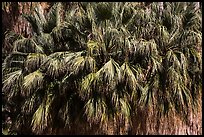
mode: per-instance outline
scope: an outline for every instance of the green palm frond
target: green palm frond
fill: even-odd
[[[42,98],[40,94],[37,92],[36,91],[33,95],[27,98],[22,106],[21,111],[26,114],[31,114],[35,113],[35,112],[39,106],[42,102]]]
[[[54,27],[55,27],[60,24],[61,20],[60,22],[60,17],[59,13],[62,7],[61,8],[61,3],[55,3],[51,8],[48,13],[46,17],[47,21],[45,25],[44,23],[43,29],[44,27],[44,32],[46,33],[50,33]]]
[[[72,23],[72,20],[75,20],[73,21],[77,23],[75,23],[77,28],[80,28],[78,29],[82,32],[89,33],[92,31],[92,21],[89,16],[90,16],[90,12],[88,10],[87,13],[81,8],[79,6],[78,16],[74,18],[71,18],[68,22]]]
[[[85,51],[82,51],[78,52],[65,52],[68,54],[65,54],[64,59],[65,62],[68,68],[70,66],[70,62],[71,64],[73,60],[74,59],[78,57],[81,57],[84,52]]]
[[[83,71],[84,73],[89,72],[94,72],[96,69],[96,63],[94,59],[92,57],[88,56],[86,57],[80,56],[78,57],[77,57],[74,59],[73,60],[70,67],[72,71],[75,75],[78,74],[78,73]]]
[[[130,96],[126,93],[123,95],[119,95],[121,94],[117,92],[113,92],[111,100],[112,106],[111,110],[113,111],[112,113],[113,119],[119,117],[121,121],[122,123],[122,121],[126,121],[127,123],[131,124],[130,116],[131,108],[129,102],[129,97],[127,96]],[[120,123],[116,123],[116,125],[120,125]]]
[[[135,92],[136,89],[138,84],[137,80],[132,70],[131,69],[131,68],[127,62],[125,62],[121,67],[121,73],[122,79],[121,77],[122,82],[125,82],[125,85],[132,91],[130,92]]]
[[[31,15],[23,14],[23,16],[31,25],[34,32],[38,34],[36,35],[41,35],[43,32],[43,25],[47,22],[43,13],[43,8],[39,5],[35,7],[34,10],[34,15]]]
[[[18,40],[14,42],[14,46],[13,51],[17,51],[25,53],[44,53],[44,50],[42,46],[37,44],[34,38],[24,38],[19,40]]]
[[[19,39],[20,39],[24,38],[19,34],[14,33],[13,31],[8,31],[10,32],[6,32],[5,35],[5,41],[4,39],[5,45],[6,47],[4,48],[7,48],[8,46],[8,48],[12,46],[13,42],[14,42]]]
[[[85,111],[85,113],[84,113],[86,116],[88,121],[92,123],[103,124],[104,122],[107,123],[107,107],[105,102],[103,98],[96,99],[92,98],[89,100],[88,100],[84,107]]]
[[[171,67],[168,69],[167,76],[169,80],[168,87],[171,94],[172,101],[173,100],[177,100],[172,103],[176,106],[174,106],[178,111],[178,113],[182,113],[184,112],[185,114],[186,110],[182,111],[185,107],[186,108],[191,105],[192,101],[192,99],[190,91],[185,85],[184,80],[181,74],[178,72],[172,67]]]
[[[130,116],[130,109],[131,111],[130,107],[131,108],[129,103],[126,98],[125,96],[124,99],[120,98],[121,110],[121,112],[124,116],[126,118],[129,120]]]
[[[139,41],[134,41],[133,45],[131,45],[135,47],[133,47],[134,51],[134,54],[139,55],[145,57],[150,57],[150,55],[154,56],[158,54],[157,45],[154,40],[146,41],[147,40],[143,40]]]
[[[183,21],[183,25],[184,29],[186,26],[186,29],[191,28],[189,29],[194,29],[195,32],[200,31],[201,26],[198,26],[201,24],[202,20],[200,17],[201,17],[201,14],[199,12],[200,10],[196,7],[196,3],[194,2],[192,3],[190,3],[188,4],[183,16],[182,21]]]
[[[41,5],[37,6],[34,10],[35,10],[34,18],[35,17],[40,24],[41,25],[45,24],[46,23],[46,19],[43,13],[43,9]]]
[[[44,78],[43,73],[38,70],[34,71],[33,73],[31,73],[24,77],[23,86],[23,90],[21,91],[23,96],[28,96],[30,95],[35,91],[39,89],[43,88],[43,86]]]
[[[41,36],[37,36],[36,39],[37,43],[43,47],[44,51],[45,54],[48,55],[52,53],[53,53],[54,49],[55,51],[55,46],[53,38],[51,35],[46,33],[42,33]]]
[[[43,102],[39,107],[34,114],[32,118],[32,124],[31,122],[32,128],[33,131],[39,133],[37,134],[42,133],[44,132],[42,131],[46,129],[46,127],[47,127],[51,124],[52,118],[50,114],[51,105],[53,101],[54,97],[52,94],[49,94]]]
[[[14,69],[16,68],[21,69],[19,68],[23,69],[23,61],[25,60],[25,56],[27,56],[27,53],[15,52],[11,53],[13,54],[8,55],[5,59],[3,64],[2,65],[2,72],[6,74],[7,73],[14,68]]]
[[[46,61],[47,57],[45,54],[40,54],[36,53],[38,54],[34,53],[30,53],[27,57],[26,61],[25,62],[25,66],[29,73],[30,73],[37,70],[40,66],[42,64]]]
[[[117,83],[119,82],[121,78],[121,74],[119,66],[119,64],[112,59],[111,59],[97,72],[96,73],[97,77],[105,83],[107,83],[110,85],[108,86],[112,86],[116,85],[113,83]]]
[[[99,53],[99,47],[100,49],[99,44],[100,43],[90,40],[87,42],[88,54],[91,56],[97,56]]]
[[[169,50],[166,55],[166,57],[168,62],[168,66],[171,66],[172,65],[175,69],[180,70],[181,69],[181,65],[179,59],[178,59],[176,54],[171,50]]]
[[[66,23],[61,23],[61,24],[57,26],[52,30],[51,34],[55,42],[68,41],[72,34],[72,30],[70,29],[68,24]]]
[[[159,3],[155,2],[148,5],[144,3],[117,2],[113,3],[102,2],[86,3],[69,3],[50,3],[50,9],[44,13],[44,3],[36,7],[34,13],[23,15],[25,19],[29,22],[34,32],[31,37],[25,38],[20,35],[12,33],[7,33],[5,43],[4,51],[12,51],[3,59],[2,70],[3,77],[2,81],[6,102],[4,102],[13,115],[12,116],[13,127],[23,134],[31,133],[36,134],[56,134],[60,133],[73,134],[100,134],[175,134],[188,131],[193,133],[200,127],[192,117],[200,117],[200,104],[202,92],[202,18],[202,13],[201,8],[196,7],[196,3],[164,2]],[[178,132],[176,125],[182,125]],[[194,125],[191,129],[190,125]]]
[[[170,35],[168,29],[164,26],[159,25],[158,28],[161,40],[160,38],[160,40],[164,46],[168,44],[170,37]]]
[[[75,7],[70,7],[73,9],[69,10],[66,10],[65,13],[66,13],[65,16],[65,21],[67,22],[71,22],[76,19],[75,16],[76,13],[78,9]],[[83,4],[82,3],[82,5],[83,5]],[[87,3],[87,5],[88,5],[88,4]]]
[[[150,87],[149,84],[145,85],[145,87],[139,86],[139,89],[141,93],[141,96],[138,103],[140,104],[141,108],[143,108],[147,106],[147,105],[151,106],[152,101],[151,103],[152,99],[152,92],[148,89],[150,89]]]
[[[56,52],[52,54],[50,54],[47,58],[47,59],[40,67],[44,72],[45,70],[45,74],[52,78],[59,78],[59,76],[61,76],[66,73],[67,69],[66,71],[65,65],[65,61],[64,57],[68,54],[70,53],[68,52]]]
[[[160,56],[156,57],[151,57],[152,64],[152,68],[151,73],[152,75],[156,73],[161,72],[163,68],[162,63],[162,57]]]
[[[202,37],[201,39],[202,35],[201,33],[197,33],[193,31],[189,30],[185,31],[184,31],[180,39],[182,40],[180,41],[182,41],[180,45],[182,49],[183,48],[186,47],[190,48],[193,47],[195,48],[197,45],[198,47],[201,46],[202,41],[201,43]]]
[[[18,70],[13,72],[12,72],[6,75],[5,77],[6,77],[4,81],[3,82],[3,86],[2,91],[6,93],[7,93],[8,99],[9,100],[10,100],[14,97],[18,95],[19,95],[19,91],[21,90],[21,84],[23,77],[23,75],[22,70]]]

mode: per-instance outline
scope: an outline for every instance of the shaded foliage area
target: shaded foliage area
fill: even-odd
[[[83,2],[69,4],[59,3],[54,3],[49,10],[46,15],[42,11],[40,6],[36,7],[33,14],[24,14],[23,17],[29,22],[32,27],[32,36],[28,38],[18,34],[10,35],[6,37],[10,40],[10,44],[13,46],[12,51],[5,59],[2,65],[3,70],[2,89],[5,96],[5,107],[10,110],[11,125],[10,130],[15,131],[21,134],[28,134],[32,133],[39,134],[189,134],[182,131],[175,131],[179,122],[188,127],[182,129],[185,130],[193,123],[198,127],[195,134],[202,134],[200,123],[193,121],[191,117],[200,114],[202,83],[202,58],[200,50],[202,49],[202,17],[202,11],[195,6],[195,3],[174,3],[164,2],[161,11],[161,6],[157,3],[152,3],[146,7],[137,3],[121,2],[108,3],[106,2],[89,3]]]

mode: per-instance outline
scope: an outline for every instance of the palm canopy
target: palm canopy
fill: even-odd
[[[178,116],[183,121],[188,123],[190,112],[196,113],[196,108],[199,108],[199,98],[201,94],[202,69],[201,58],[197,48],[201,48],[201,32],[202,12],[190,3],[171,3],[165,2],[162,11],[158,3],[152,3],[148,9],[138,8],[137,4],[126,2],[117,2],[111,3],[103,2],[85,3],[74,3],[70,9],[63,10],[63,3],[55,3],[46,16],[40,11],[40,7],[36,8],[34,15],[23,15],[28,22],[32,25],[33,33],[32,38],[25,38],[19,35],[13,44],[13,51],[5,60],[3,64],[3,91],[6,95],[7,103],[8,106],[14,104],[21,107],[13,111],[12,119],[14,124],[13,129],[20,132],[22,128],[27,126],[26,130],[21,132],[31,131],[37,134],[56,133],[54,129],[64,127],[68,133],[86,134],[94,130],[94,127],[100,127],[95,133],[106,134],[108,129],[112,127],[115,134],[153,134],[152,130],[156,132],[164,134],[166,129],[162,130],[156,128],[161,126],[160,118],[168,117],[170,121],[170,115]],[[153,122],[153,128],[147,125],[152,115],[157,115],[151,120],[157,120],[160,122]],[[84,126],[82,130],[76,131],[73,129],[80,124],[86,125],[88,121],[88,126]],[[61,15],[65,11],[65,17],[63,21]],[[140,113],[150,113],[149,117],[146,114],[141,116]],[[136,122],[140,126],[134,127]],[[147,14],[147,10],[151,10]]]

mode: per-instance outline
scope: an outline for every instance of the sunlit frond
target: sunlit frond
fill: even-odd
[[[32,124],[31,122],[32,128],[32,130],[37,133],[40,134],[38,133],[43,133],[43,130],[47,129],[45,128],[49,126],[50,126],[51,122],[52,122],[52,118],[50,114],[51,105],[53,101],[54,97],[52,94],[49,94],[43,102],[39,107],[34,114],[32,118]]]
[[[113,86],[120,81],[121,77],[120,68],[119,69],[119,64],[112,59],[111,59],[97,72],[96,73],[97,77],[105,83],[106,83],[110,86],[112,87]]]
[[[128,102],[126,97],[123,98],[125,99],[120,98],[121,110],[121,112],[124,116],[126,118],[129,120],[130,116],[130,107],[129,102]]]
[[[84,73],[89,72],[94,72],[96,68],[96,63],[94,59],[92,57],[88,56],[86,57],[80,56],[78,57],[77,57],[74,59],[73,60],[70,67],[72,71],[74,74],[78,74],[78,73],[83,71]]]
[[[152,75],[156,73],[161,72],[163,68],[162,63],[162,57],[160,56],[156,57],[155,55],[155,57],[151,57],[152,64],[152,68],[151,73]]]
[[[89,74],[84,78],[83,79],[81,85],[81,87],[79,95],[80,95],[82,99],[86,99],[90,98],[94,89],[91,89],[95,86],[96,86],[94,82],[97,78],[95,73],[91,73]]]
[[[152,99],[152,93],[149,89],[150,87],[148,83],[147,85],[144,86],[146,87],[139,86],[140,92],[141,92],[141,96],[138,103],[139,103],[142,108],[146,107],[148,104],[150,106],[152,102],[151,103]]]
[[[24,96],[28,96],[32,94],[33,92],[38,90],[39,89],[43,88],[43,84],[44,80],[43,79],[44,77],[43,73],[38,70],[37,70],[33,72],[24,77],[23,86],[23,90],[22,88],[21,94]]]
[[[65,64],[64,57],[68,54],[70,53],[68,52],[56,52],[48,56],[46,61],[42,64],[40,68],[44,71],[45,71],[45,74],[53,78],[57,78],[62,75],[66,73],[67,69],[65,68]]]

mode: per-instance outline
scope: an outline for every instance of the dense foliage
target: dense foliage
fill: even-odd
[[[91,3],[82,2],[84,3],[76,3],[68,9],[63,8],[63,3],[55,3],[50,9],[46,16],[42,12],[41,8],[37,6],[34,15],[23,15],[26,20],[31,24],[33,32],[31,38],[26,38],[19,34],[8,36],[13,46],[12,52],[6,58],[2,66],[3,80],[3,86],[2,90],[5,96],[5,108],[9,109],[12,122],[11,130],[23,134],[45,134],[57,134],[61,132],[57,129],[65,129],[63,134],[174,134],[173,128],[177,118],[189,125],[191,112],[196,114],[201,104],[200,100],[202,88],[202,58],[200,50],[202,47],[202,13],[201,9],[197,8],[194,3],[170,3],[166,2],[161,6],[157,3],[153,3],[146,7],[141,7],[134,3],[123,2],[105,3],[107,2]],[[162,127],[163,119],[166,119],[165,123],[169,128]],[[64,13],[64,19],[61,18]]]

